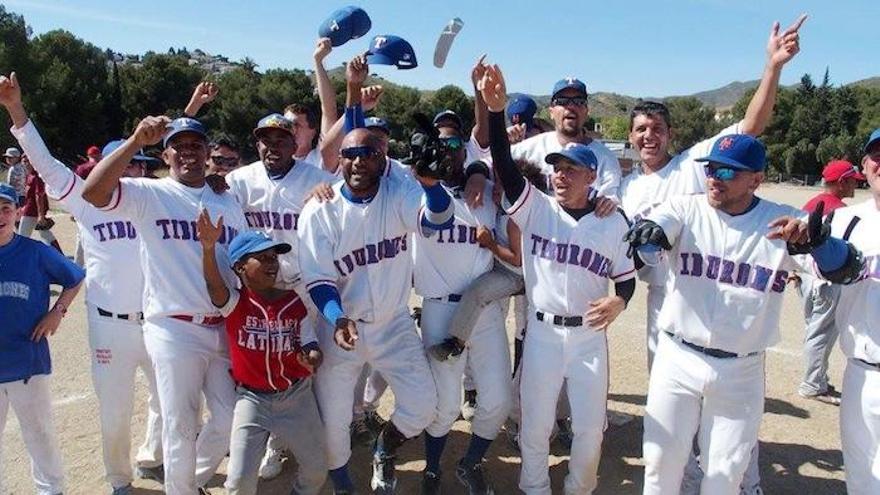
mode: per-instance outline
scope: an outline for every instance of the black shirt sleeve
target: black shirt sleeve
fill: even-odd
[[[511,203],[515,203],[526,187],[526,181],[513,160],[510,149],[505,122],[505,112],[489,112],[489,131],[490,147],[493,164],[501,182],[506,197]]]

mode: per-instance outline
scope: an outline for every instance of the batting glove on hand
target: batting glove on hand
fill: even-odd
[[[645,245],[651,245],[658,246],[666,250],[670,250],[671,246],[665,233],[661,227],[653,221],[647,220],[640,220],[631,227],[624,236],[623,241],[627,242],[635,249]]]
[[[801,254],[808,254],[815,248],[821,245],[830,237],[831,231],[830,223],[833,215],[829,214],[823,221],[824,206],[824,201],[818,203],[814,211],[809,215],[807,228],[808,234],[808,238],[807,242],[799,243],[787,243],[789,253],[794,255]]]

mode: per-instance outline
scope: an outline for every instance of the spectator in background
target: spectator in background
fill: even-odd
[[[207,175],[218,174],[216,175],[224,176],[241,165],[239,148],[233,141],[225,136],[222,136],[212,142],[210,146],[210,152],[207,164]]]
[[[841,287],[803,272],[795,282],[803,302],[805,321],[804,358],[805,370],[803,379],[797,391],[803,397],[834,405],[840,405],[840,393],[830,384],[827,372],[829,357],[839,333],[834,318]],[[854,197],[854,191],[860,181],[864,181],[865,177],[852,163],[842,160],[828,162],[823,171],[824,191],[810,199],[802,209],[811,214],[820,203],[824,203],[824,211],[826,215],[839,208],[846,206],[842,199]]]
[[[63,254],[62,250],[57,240],[51,231],[55,221],[47,217],[49,210],[49,205],[44,183],[30,163],[26,155],[22,155],[22,162],[25,166],[27,171],[25,197],[22,209],[20,223],[18,227],[18,234],[24,237],[30,237],[35,229],[42,238],[43,242],[53,247]]]
[[[5,164],[8,166],[6,182],[14,188],[18,196],[18,205],[24,204],[25,198],[24,199],[27,173],[26,168],[21,159],[22,154],[21,151],[14,147],[9,147],[3,155]]]
[[[87,154],[88,160],[78,165],[75,170],[75,173],[83,179],[86,179],[97,163],[101,160],[103,156],[101,151],[98,147],[93,145],[87,149]]]
[[[307,106],[299,104],[290,104],[284,110],[284,116],[294,123],[294,132],[297,148],[294,155],[295,160],[308,162],[317,167],[322,168],[322,159],[318,144],[320,134],[318,126],[318,119],[316,114],[312,109]]]

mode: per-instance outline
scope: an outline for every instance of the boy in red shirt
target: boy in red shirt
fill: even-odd
[[[327,476],[324,430],[313,391],[311,374],[321,363],[322,355],[304,304],[295,291],[275,288],[279,266],[278,255],[291,251],[290,244],[272,241],[265,234],[254,231],[241,232],[229,245],[229,256],[232,268],[241,281],[242,289],[231,289],[224,280],[217,262],[216,244],[223,231],[222,216],[214,226],[207,212],[203,210],[198,220],[198,234],[203,247],[203,272],[211,300],[225,317],[233,379],[236,383],[238,396],[234,412],[226,487],[229,494],[256,494],[259,467],[270,431],[292,450],[299,466],[293,493],[318,494]]]

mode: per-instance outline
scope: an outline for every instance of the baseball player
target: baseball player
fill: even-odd
[[[36,172],[27,155],[23,155],[21,161],[27,171],[25,191],[25,201],[22,207],[22,215],[18,227],[18,234],[28,238],[36,230],[45,243],[53,247],[63,254],[63,250],[51,230],[55,220],[47,217],[49,210],[49,205],[44,182]]]
[[[472,419],[471,438],[467,453],[457,464],[455,476],[472,494],[492,493],[491,485],[485,478],[482,466],[483,458],[507,416],[510,406],[509,370],[510,362],[507,338],[500,304],[495,300],[479,310],[466,346],[458,349],[459,358],[451,361],[440,359],[431,352],[429,360],[438,395],[437,415],[425,431],[426,470],[423,474],[422,494],[440,493],[440,462],[449,431],[459,415],[462,392],[462,379],[466,364],[470,362],[471,376],[480,399]],[[493,264],[492,251],[483,248],[477,241],[478,229],[494,230],[497,211],[494,202],[488,201],[476,208],[469,207],[462,196],[465,183],[464,153],[452,153],[447,159],[449,173],[442,185],[453,199],[455,215],[451,226],[427,236],[414,235],[414,285],[417,294],[423,297],[420,328],[424,345],[428,349],[450,338],[450,323],[464,291],[480,276],[491,271]],[[452,127],[440,127],[440,140],[461,137],[458,130]],[[484,196],[491,197],[492,183],[487,183]]]
[[[365,362],[381,374],[394,392],[396,409],[377,439],[373,457],[372,489],[381,493],[393,493],[396,483],[394,463],[396,450],[404,441],[417,435],[432,421],[437,405],[436,389],[422,345],[407,308],[412,276],[410,234],[421,228],[440,230],[452,221],[454,206],[444,188],[434,179],[419,178],[423,188],[381,174],[386,163],[374,135],[366,129],[355,129],[344,138],[339,158],[344,182],[334,185],[335,197],[325,202],[310,201],[303,210],[300,227],[300,264],[310,296],[323,315],[319,320],[318,337],[325,354],[325,363],[316,377],[316,391],[326,427],[330,475],[337,493],[348,493],[353,489],[347,468],[350,452],[349,428],[355,382]]]
[[[604,332],[626,306],[635,288],[635,271],[627,244],[618,237],[627,231],[628,223],[620,212],[602,218],[595,214],[595,202],[588,197],[589,186],[596,179],[599,160],[588,145],[571,143],[556,153],[549,153],[545,158],[552,168],[553,197],[539,192],[525,180],[512,159],[505,124],[506,89],[502,73],[497,65],[488,68],[480,86],[490,112],[489,120],[490,142],[494,165],[511,206],[507,210],[522,232],[522,262],[527,298],[531,305],[523,354],[521,386],[522,418],[521,440],[522,466],[519,487],[528,494],[550,494],[551,490],[548,468],[549,440],[554,424],[557,400],[564,381],[567,385],[574,436],[565,487],[566,493],[589,493],[595,489],[605,420],[608,373],[607,339]],[[609,280],[614,282],[616,295],[608,296]]]
[[[878,392],[880,388],[880,350],[877,325],[880,318],[877,302],[880,298],[880,236],[876,235],[880,227],[880,128],[873,131],[865,147],[865,154],[861,162],[872,196],[861,204],[835,210],[831,224],[832,235],[844,237],[864,253],[866,268],[856,282],[842,287],[835,318],[841,333],[840,344],[847,361],[844,373],[840,415],[841,443],[846,470],[847,492],[853,495],[866,495],[880,492],[880,421]]]
[[[548,178],[552,175],[553,167],[546,163],[545,159],[548,154],[561,151],[568,143],[580,143],[588,146],[599,160],[596,180],[592,186],[596,195],[619,201],[618,189],[620,185],[621,175],[620,165],[615,155],[601,142],[591,138],[585,133],[584,126],[589,114],[587,89],[583,82],[573,77],[568,77],[557,81],[553,88],[550,106],[550,114],[555,126],[555,131],[542,133],[511,146],[511,153],[514,160],[540,164]]]
[[[136,371],[139,367],[147,379],[149,391],[147,425],[144,441],[135,456],[139,476],[162,482],[161,420],[154,373],[145,348],[141,320],[143,278],[140,270],[119,270],[120,266],[131,262],[132,254],[139,250],[139,242],[135,228],[120,216],[101,211],[84,201],[81,196],[84,181],[63,164],[53,158],[22,105],[20,88],[14,73],[8,78],[0,77],[0,101],[10,114],[13,124],[11,131],[30,158],[32,165],[46,182],[48,194],[57,200],[77,221],[77,227],[86,249],[85,267],[86,275],[85,283],[92,365],[92,377],[99,403],[104,466],[107,480],[115,495],[124,495],[130,492],[133,475],[130,459],[131,443],[131,421]],[[140,177],[143,173],[143,161],[148,159],[138,153],[124,172],[125,177]],[[103,154],[108,155],[123,141],[115,141],[104,147]]]
[[[26,171],[24,166],[21,162],[21,158],[22,154],[20,150],[11,146],[5,152],[3,156],[5,165],[9,168],[6,171],[6,182],[15,188],[16,192],[19,197],[19,203],[24,204],[25,189]]]
[[[829,357],[839,333],[834,318],[841,286],[834,285],[809,273],[799,273],[796,277],[797,288],[803,302],[806,325],[804,343],[805,374],[797,392],[803,397],[834,405],[840,405],[840,394],[829,382],[827,371]],[[829,214],[838,209],[846,206],[842,199],[854,197],[855,187],[866,178],[850,163],[844,160],[835,160],[827,164],[822,171],[825,190],[808,201],[802,209],[811,214],[821,202],[824,206],[824,213]]]
[[[216,244],[223,232],[223,218],[214,226],[207,212],[203,211],[198,220],[198,234],[203,247],[203,272],[212,302],[226,318],[226,335],[229,343],[233,378],[237,383],[238,398],[234,413],[226,488],[230,494],[256,494],[259,465],[271,430],[292,448],[300,468],[293,490],[296,494],[318,494],[326,478],[326,458],[323,429],[312,387],[311,372],[320,365],[321,355],[305,305],[295,291],[276,288],[279,267],[278,255],[291,251],[289,244],[271,240],[265,233],[249,230],[236,237],[229,246],[230,261],[243,286],[241,290],[230,288],[223,279],[216,261]]]
[[[701,493],[738,494],[752,451],[757,443],[764,398],[764,350],[779,340],[778,327],[784,287],[790,271],[798,266],[792,255],[811,252],[822,274],[832,280],[847,280],[862,267],[857,252],[844,242],[821,233],[821,208],[810,218],[810,228],[799,219],[799,210],[758,198],[754,193],[763,179],[765,153],[763,145],[750,135],[737,134],[720,137],[708,155],[697,160],[706,163],[707,194],[676,197],[661,205],[633,227],[626,237],[635,248],[644,250],[644,245],[668,251],[667,295],[658,318],[660,337],[651,372],[644,425],[645,495],[678,493],[695,434],[697,434],[703,473]]]
[[[228,346],[222,332],[223,318],[211,302],[201,275],[201,254],[195,223],[201,209],[207,209],[215,218],[223,215],[225,226],[218,243],[225,246],[247,225],[240,206],[231,194],[218,194],[206,186],[205,173],[208,145],[204,126],[196,120],[184,117],[172,121],[166,117],[147,117],[140,122],[133,135],[96,166],[86,181],[82,196],[89,203],[130,220],[141,240],[141,268],[144,274],[144,341],[156,375],[159,400],[163,413],[163,457],[165,461],[165,490],[169,495],[194,494],[209,480],[228,450],[233,408],[236,397],[229,370]],[[163,158],[170,166],[170,176],[159,180],[121,178],[123,171],[140,147],[160,142],[164,145]],[[210,418],[199,431],[200,393],[204,394]],[[230,284],[234,282],[233,273],[226,271]],[[220,267],[230,266],[221,260]]]
[[[15,221],[21,213],[17,193],[11,185],[0,182],[0,312],[3,316],[3,324],[0,330],[0,456],[2,456],[4,432],[10,405],[17,416],[24,442],[31,460],[31,470],[38,495],[57,495],[63,491],[64,479],[61,455],[57,442],[52,417],[52,403],[49,388],[51,365],[48,338],[56,332],[67,310],[80,289],[84,275],[82,269],[50,247],[16,234]],[[62,292],[50,309],[50,284],[63,286]],[[2,463],[0,463],[0,493],[7,493],[3,486]]]

